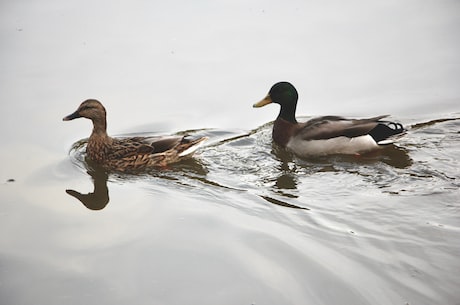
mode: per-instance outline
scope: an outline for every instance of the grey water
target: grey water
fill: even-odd
[[[0,304],[237,304],[460,304],[460,165],[460,70],[459,1],[288,1],[206,1],[192,2],[120,1],[45,1],[5,1],[0,4],[0,114],[0,163]],[[295,84],[300,96],[297,112],[299,121],[326,114],[360,117],[388,114],[409,129],[405,137],[373,156],[335,156],[302,160],[272,144],[271,127],[279,108],[273,104],[257,110],[250,106],[265,96],[272,84],[283,79]],[[83,99],[97,98],[107,107],[109,135],[184,134],[210,137],[194,159],[138,174],[106,173],[93,167],[85,158],[84,147],[92,128],[89,120],[62,121],[62,117],[74,111]]]

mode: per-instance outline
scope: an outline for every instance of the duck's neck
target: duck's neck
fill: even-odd
[[[284,119],[284,120],[294,124],[297,124],[297,121],[295,117],[296,109],[296,104],[295,104],[290,107],[285,107],[281,106],[279,116],[278,114],[278,118],[280,118]]]
[[[272,137],[274,141],[274,142],[283,147],[286,147],[289,141],[293,135],[296,127],[296,124],[288,121],[279,116],[278,117],[275,121],[273,126]]]
[[[88,141],[87,148],[87,154],[90,159],[96,162],[101,163],[105,161],[110,150],[110,146],[113,144],[113,139],[107,135],[106,128],[107,124],[105,119],[101,120],[93,120],[93,130],[91,135]]]

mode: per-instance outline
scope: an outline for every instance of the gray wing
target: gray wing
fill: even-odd
[[[351,138],[368,134],[372,130],[381,122],[380,119],[388,116],[386,115],[363,119],[346,119],[342,117],[334,116],[326,116],[313,119],[302,124],[296,134],[299,137],[304,140],[315,140],[328,139],[343,136]]]

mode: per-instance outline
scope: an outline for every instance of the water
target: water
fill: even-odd
[[[430,304],[460,304],[459,170],[460,144],[459,71],[458,6],[457,1],[380,2],[353,3],[292,1],[289,6],[274,2],[169,3],[141,2],[102,3],[84,2],[9,2],[2,3],[1,19],[0,132],[2,138],[0,184],[0,299],[2,304]],[[341,156],[300,160],[271,143],[271,122],[279,111],[275,105],[253,110],[250,106],[265,95],[273,82],[291,80],[300,92],[299,121],[324,114],[370,116],[389,113],[410,129],[398,144],[370,157]],[[91,129],[88,120],[62,121],[62,117],[75,110],[82,99],[99,98],[107,108],[110,135],[187,133],[211,138],[195,159],[137,175],[100,172],[85,161],[84,146]]]

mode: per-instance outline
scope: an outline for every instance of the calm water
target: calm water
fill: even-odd
[[[213,1],[156,3],[149,1],[96,4],[92,2],[4,1],[0,6],[0,67],[1,159],[0,192],[0,304],[234,304],[460,304],[460,139],[460,74],[459,1],[428,1],[351,3],[310,1],[274,2]],[[370,116],[389,113],[410,129],[400,142],[371,157],[334,157],[300,160],[271,144],[271,123],[279,109],[274,105],[255,110],[250,106],[265,95],[273,82],[291,80],[300,92],[299,121],[323,114]],[[62,122],[62,117],[74,111],[81,101],[89,97],[101,99],[108,111],[109,133],[114,135],[187,133],[211,138],[195,159],[137,175],[100,172],[85,161],[84,146],[91,129],[90,121]]]

